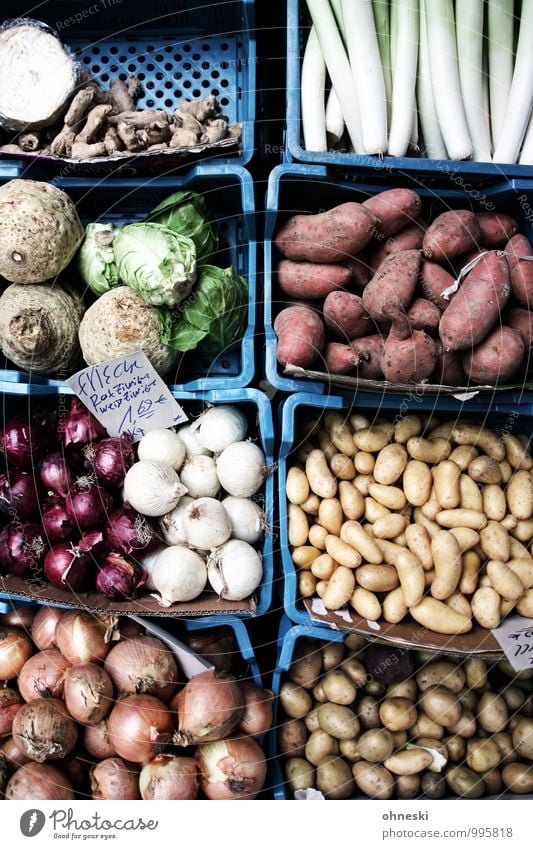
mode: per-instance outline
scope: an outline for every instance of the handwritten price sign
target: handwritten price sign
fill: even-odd
[[[527,670],[533,668],[533,624],[531,620],[516,615],[506,619],[503,624],[492,632],[515,671]]]
[[[106,429],[111,436],[119,436],[128,431],[134,441],[140,440],[148,431],[158,428],[167,428],[187,421],[187,417],[144,353],[139,352],[115,359],[82,369],[66,381],[74,392]]]

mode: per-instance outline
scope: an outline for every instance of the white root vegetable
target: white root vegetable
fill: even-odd
[[[208,408],[191,426],[193,432],[199,445],[213,453],[219,453],[233,443],[244,440],[247,433],[248,425],[246,417],[242,411],[235,406],[227,405],[220,405]]]
[[[407,151],[413,128],[413,119],[415,111],[415,95],[418,54],[419,30],[418,0],[396,0],[396,44],[392,76],[393,83],[392,92],[392,106],[391,123],[388,146],[388,154],[394,156],[404,156]]]
[[[342,137],[345,129],[345,125],[340,104],[334,89],[331,89],[326,104],[326,137],[330,144],[334,145],[338,143]]]
[[[389,6],[389,0],[373,0],[373,9],[376,33],[378,42],[385,85],[387,104],[387,124],[390,126],[392,100],[392,81],[390,33]]]
[[[323,152],[327,151],[326,126],[326,119],[324,101],[324,93],[326,73],[326,68],[320,45],[315,28],[311,27],[303,58],[301,76],[301,102],[302,124],[305,150]]]
[[[151,517],[161,516],[172,510],[177,504],[180,498],[187,493],[186,487],[182,485],[176,472],[170,465],[156,461],[145,461],[134,463],[125,476],[124,485],[124,499],[136,510],[143,515]]]
[[[207,497],[214,497],[220,492],[220,482],[218,478],[215,460],[211,457],[200,455],[187,459],[180,472],[180,478],[182,482],[187,489],[189,494],[194,498]]]
[[[218,457],[216,463],[217,473],[223,489],[230,495],[246,498],[255,494],[263,483],[267,474],[264,454],[258,446],[249,441],[242,441],[229,446]]]
[[[488,65],[491,131],[493,146],[495,147],[499,140],[504,121],[512,83],[514,62],[514,0],[488,0],[487,4]]]
[[[221,545],[230,538],[232,531],[231,521],[222,503],[213,498],[204,497],[193,501],[185,510],[184,527],[189,545],[200,550],[209,550]]]
[[[221,598],[231,601],[243,600],[252,594],[261,582],[263,574],[261,556],[248,544],[240,540],[231,540],[212,552],[208,559],[207,566],[209,583],[213,589]]]
[[[484,162],[491,161],[491,142],[489,129],[485,119],[483,91],[483,40],[484,0],[455,0],[457,45],[460,82],[468,129],[472,141],[475,160]]]
[[[431,78],[427,37],[427,29],[425,15],[425,0],[420,0],[420,36],[417,79],[417,100],[425,155],[429,158],[438,159],[446,159],[447,155],[441,131],[439,126]]]
[[[243,541],[252,545],[258,542],[262,535],[264,528],[265,519],[263,513],[257,504],[252,500],[248,498],[240,498],[232,496],[227,496],[222,502],[232,524],[232,537]]]
[[[176,507],[171,511],[163,516],[159,521],[160,528],[163,538],[168,545],[186,545],[188,541],[184,523],[185,513],[189,505],[193,503],[194,498],[188,495],[184,495],[180,499]]]
[[[512,83],[502,128],[498,140],[495,144],[494,161],[498,163],[516,163],[530,119],[533,97],[533,57],[532,53],[533,35],[533,0],[523,0],[521,11],[519,35]]]
[[[193,424],[187,424],[180,427],[177,432],[185,446],[186,456],[190,458],[198,455],[211,456],[211,452],[207,449],[201,446],[198,441],[196,432],[193,429]]]
[[[197,598],[205,588],[207,581],[207,570],[206,565],[199,554],[183,546],[170,546],[163,551],[156,560],[151,577],[152,582],[158,595],[153,594],[162,606],[167,607],[176,602],[185,602]]]
[[[185,445],[179,435],[171,430],[162,428],[158,428],[148,432],[140,441],[137,448],[139,460],[156,460],[171,466],[174,470],[179,471],[184,462],[186,453]]]

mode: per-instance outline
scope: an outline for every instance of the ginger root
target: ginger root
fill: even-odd
[[[76,136],[76,142],[83,143],[92,143],[104,125],[113,108],[110,104],[101,104],[92,108],[88,114],[86,123],[82,131]]]
[[[104,140],[104,144],[106,151],[107,155],[111,156],[116,152],[121,150],[123,148],[123,144],[118,134],[117,130],[113,127],[109,127],[105,135]]]
[[[72,146],[76,139],[76,135],[75,131],[66,125],[65,125],[58,135],[51,141],[50,146],[51,153],[57,156],[70,156],[71,152]]]
[[[171,136],[170,125],[160,122],[154,122],[146,127],[137,131],[137,137],[142,144],[147,147],[153,145],[167,142]]]
[[[218,142],[226,136],[227,132],[227,121],[221,117],[208,122],[200,138],[200,142],[206,144]]]
[[[143,146],[138,137],[134,126],[128,121],[121,121],[117,127],[117,133],[127,150],[131,152],[136,152],[141,150]]]
[[[174,131],[169,143],[169,148],[185,148],[194,146],[197,142],[197,134],[190,130],[179,127]]]
[[[77,92],[70,105],[64,118],[64,122],[65,126],[75,128],[85,117],[90,107],[93,103],[95,99],[95,89],[90,87],[85,87]]]
[[[218,106],[216,96],[212,95],[202,100],[186,101],[186,99],[180,103],[177,112],[190,114],[198,120],[202,124],[210,118],[215,117],[218,112]]]
[[[136,129],[141,129],[146,127],[150,124],[156,122],[169,123],[168,114],[162,110],[144,110],[142,111],[126,111],[109,116],[108,121],[109,125],[118,127],[121,122],[126,122],[130,124]]]
[[[76,140],[72,146],[71,151],[71,157],[74,159],[90,159],[106,155],[107,151],[104,142],[99,142],[91,144]]]
[[[18,144],[23,151],[28,152],[32,152],[38,150],[40,146],[40,137],[38,132],[30,132],[22,134],[18,137]]]

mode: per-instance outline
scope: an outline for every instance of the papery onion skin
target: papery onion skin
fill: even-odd
[[[24,603],[19,607],[15,607],[10,610],[1,617],[2,624],[20,628],[24,631],[28,631],[32,626],[33,620],[38,611],[41,609],[38,605]]]
[[[0,450],[6,457],[9,462],[21,469],[30,470],[42,455],[44,446],[39,429],[33,420],[17,416],[7,421],[3,426],[0,438]]]
[[[199,780],[197,764],[193,758],[181,757],[163,754],[157,756],[143,767],[139,780],[142,800],[197,800],[199,789]]]
[[[10,770],[15,770],[19,767],[31,761],[30,760],[20,747],[12,736],[9,736],[0,741],[0,751],[3,755],[7,763]]]
[[[199,764],[201,788],[208,799],[215,800],[241,799],[246,800],[254,799],[261,790],[265,782],[267,767],[264,753],[256,741],[250,737],[233,735],[221,741],[198,746],[194,754]]]
[[[68,518],[81,530],[105,523],[113,504],[113,499],[110,493],[100,485],[92,482],[90,478],[83,477],[77,479],[71,486],[65,501],[65,507]]]
[[[139,774],[137,770],[132,764],[127,764],[122,758],[114,757],[103,760],[91,769],[90,776],[92,798],[96,800],[134,800],[139,799]]]
[[[63,497],[67,496],[72,479],[72,472],[63,453],[58,450],[49,454],[44,457],[41,465],[40,474],[41,480],[46,489]]]
[[[0,533],[0,566],[3,571],[19,577],[29,577],[40,572],[41,566],[46,548],[43,531],[40,525],[35,523],[14,521],[5,526]]]
[[[61,763],[61,768],[75,789],[78,789],[83,784],[87,783],[89,772],[93,762],[90,759],[88,753],[83,750],[76,747],[76,749],[66,758]]]
[[[178,672],[173,652],[159,639],[149,636],[138,636],[117,643],[111,650],[105,660],[104,667],[119,695],[128,694],[152,694],[166,703],[172,697],[176,688]]]
[[[60,433],[62,437],[63,444],[66,446],[70,444],[83,444],[100,438],[106,435],[105,429],[78,398],[73,397],[68,410],[60,425]]]
[[[19,768],[9,780],[6,790],[6,799],[23,801],[34,800],[75,800],[75,794],[70,781],[62,771],[50,764],[43,764],[30,762]]]
[[[113,705],[113,686],[110,677],[103,668],[91,662],[72,666],[66,671],[64,681],[64,698],[67,709],[72,718],[83,724],[94,724],[101,721],[110,711]]]
[[[109,652],[111,647],[107,640],[108,632],[108,625],[96,614],[91,614],[80,611],[65,611],[57,624],[55,634],[56,644],[58,648],[71,664],[76,664],[103,661]]]
[[[170,740],[173,729],[173,721],[172,716],[165,704],[154,696],[142,695],[130,695],[116,703],[108,719],[108,725],[111,741],[119,756],[125,760],[137,763],[145,763],[153,758],[158,752],[159,747]]]
[[[39,699],[28,702],[20,709],[13,722],[13,736],[16,742],[31,759],[41,763],[47,760],[61,760],[73,751],[77,741],[78,733],[76,723],[68,716],[64,703],[56,699]]]
[[[37,653],[28,660],[19,674],[18,681],[19,690],[25,702],[31,701],[37,698],[63,698],[65,673],[70,666],[69,661],[56,649],[48,649]]]
[[[40,513],[40,502],[42,494],[39,483],[32,474],[11,468],[7,474],[0,474],[0,512],[8,514],[18,521],[22,521],[37,518]]]
[[[33,646],[30,639],[22,630],[11,627],[0,627],[0,680],[7,681],[17,678],[24,665],[33,653]]]
[[[82,590],[87,589],[91,582],[91,575],[93,564],[89,554],[81,554],[79,547],[69,542],[59,543],[49,550],[45,556],[43,566],[45,575],[51,584],[59,589]]]
[[[177,698],[179,722],[179,729],[173,737],[173,742],[179,746],[187,746],[195,743],[216,741],[225,737],[239,725],[243,712],[243,698],[239,685],[235,679],[227,675],[222,675],[213,670],[209,670],[193,677],[178,694]]]
[[[84,451],[88,468],[94,473],[98,481],[106,486],[117,487],[122,486],[126,473],[136,460],[131,439],[128,434],[119,437],[110,437],[91,444]]]
[[[244,700],[244,711],[240,722],[239,727],[243,732],[253,737],[261,736],[267,732],[272,726],[272,715],[274,694],[271,690],[263,689],[248,681],[243,681],[240,685]]]
[[[116,552],[108,552],[100,560],[98,573],[96,579],[96,587],[99,592],[108,597],[117,600],[129,599],[134,598],[146,582],[148,576],[137,563]]]
[[[101,760],[118,755],[116,751],[109,735],[108,719],[106,718],[94,725],[86,726],[83,731],[82,744],[90,756],[97,760]]]
[[[69,518],[63,503],[57,501],[44,508],[41,518],[44,533],[48,541],[53,543],[58,542],[63,542],[69,539],[75,533],[75,525]]]
[[[33,620],[31,628],[31,637],[37,648],[41,651],[55,647],[55,633],[58,621],[64,614],[64,609],[48,606],[43,606],[38,609]]]
[[[22,697],[15,689],[7,688],[0,688],[0,738],[11,735],[13,722],[15,716],[23,703]]]
[[[105,542],[110,549],[129,554],[133,551],[144,551],[152,545],[156,539],[155,532],[144,517],[131,507],[124,505],[111,513],[109,517],[105,533]]]

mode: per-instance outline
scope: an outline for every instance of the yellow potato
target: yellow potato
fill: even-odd
[[[456,539],[462,554],[478,545],[480,538],[478,532],[470,528],[464,528],[458,527],[450,529],[450,531]]]
[[[292,556],[293,563],[298,567],[304,569],[310,569],[313,562],[321,553],[321,551],[310,545],[303,545],[293,549]]]
[[[369,486],[374,480],[371,475],[357,475],[353,482],[353,484],[358,491],[365,497],[369,495]]]
[[[309,531],[309,525],[306,513],[297,504],[289,503],[288,508],[288,539],[290,545],[296,547],[305,545],[308,539]]]
[[[431,539],[431,546],[435,572],[435,578],[431,586],[431,594],[435,599],[442,600],[446,599],[456,590],[461,576],[462,566],[462,558],[459,545],[454,535],[447,531],[442,531]]]
[[[507,565],[518,577],[526,590],[533,587],[533,561],[529,558],[514,558],[507,561]]]
[[[490,733],[502,732],[505,731],[509,717],[507,706],[502,696],[492,691],[487,691],[482,694],[478,704],[478,722],[484,730]]]
[[[303,756],[308,735],[306,726],[302,720],[298,719],[291,719],[286,721],[279,727],[278,736],[278,748],[281,755],[286,756],[298,757]]]
[[[430,571],[433,567],[433,558],[431,548],[431,538],[426,528],[417,522],[406,526],[405,533],[406,543],[410,551],[417,556],[425,571]]]
[[[375,419],[372,426],[376,429],[385,433],[390,441],[392,441],[394,434],[394,427],[392,422],[388,419],[377,418],[379,419]]]
[[[370,426],[370,421],[365,417],[361,414],[351,414],[348,418],[349,423],[352,429],[355,431],[367,428]]]
[[[373,565],[369,564],[361,566],[356,570],[355,577],[358,585],[372,592],[386,592],[394,589],[398,586],[399,582],[398,574],[394,566],[386,564]]]
[[[466,675],[463,669],[454,662],[442,660],[437,660],[423,666],[416,674],[416,683],[420,691],[423,692],[433,686],[443,686],[452,693],[457,694],[463,689],[466,679]]]
[[[326,459],[329,462],[336,452],[336,448],[333,443],[330,435],[326,428],[322,428],[319,432],[318,437],[318,441],[321,451],[323,452]]]
[[[315,450],[315,446],[308,440],[306,440],[300,445],[296,451],[295,457],[301,463],[305,464],[307,457],[311,451]]]
[[[471,620],[456,611],[453,610],[441,601],[427,596],[422,599],[420,603],[409,610],[411,616],[420,624],[429,629],[439,633],[452,635],[466,633],[471,630],[472,626]]]
[[[399,697],[406,698],[414,702],[416,701],[418,696],[416,682],[413,678],[409,678],[387,686],[386,695],[388,697]]]
[[[445,687],[440,685],[429,686],[420,696],[420,706],[430,719],[446,728],[454,725],[459,721],[462,711],[461,705],[455,694]]]
[[[383,617],[389,624],[396,624],[402,620],[407,615],[408,609],[403,595],[403,591],[401,587],[397,587],[387,593],[382,603],[382,609]]]
[[[288,470],[286,482],[286,489],[287,499],[293,504],[300,505],[305,502],[309,495],[309,484],[304,471],[297,466],[293,466]]]
[[[349,799],[353,794],[355,787],[350,765],[342,758],[331,755],[322,759],[318,765],[316,771],[316,787],[322,793],[326,800],[340,800]]]
[[[533,589],[528,589],[521,598],[516,605],[516,609],[518,613],[526,618],[533,618]]]
[[[501,598],[500,603],[500,619],[502,620],[514,609],[517,604],[517,601],[509,601]]]
[[[358,735],[360,728],[358,718],[348,706],[328,702],[320,706],[317,710],[317,715],[320,728],[327,733],[339,740],[353,739]]]
[[[447,459],[451,451],[451,443],[446,439],[441,438],[427,439],[417,436],[409,439],[407,443],[407,451],[412,459],[421,461],[425,463],[435,464],[443,460]]]
[[[360,586],[354,590],[349,602],[359,616],[369,621],[377,621],[381,616],[382,610],[381,605],[376,595],[372,592]]]
[[[418,524],[423,526],[428,532],[431,538],[442,529],[439,524],[429,519],[425,516],[420,508],[415,508],[413,515],[414,522]]]
[[[477,588],[479,571],[481,566],[481,559],[476,551],[466,551],[462,557],[462,571],[458,587],[460,592],[469,595],[473,594]]]
[[[318,523],[325,527],[331,535],[338,536],[343,522],[343,513],[340,501],[336,498],[323,498],[319,508]]]
[[[337,705],[349,705],[353,703],[357,694],[357,690],[353,683],[345,673],[339,669],[331,669],[322,680],[322,685],[324,693],[329,701]]]
[[[431,521],[435,521],[437,514],[441,512],[442,508],[437,498],[434,485],[431,490],[430,495],[428,501],[420,508],[422,513],[425,517]]]
[[[501,486],[494,484],[484,486],[482,494],[482,510],[489,520],[502,521],[506,515],[507,507],[505,494]]]
[[[480,586],[473,595],[471,601],[472,612],[474,617],[480,626],[489,629],[497,628],[500,623],[500,596],[492,587],[486,586]]]
[[[396,775],[405,776],[418,774],[428,768],[433,762],[433,755],[425,749],[421,748],[414,748],[407,750],[397,752],[388,757],[384,762],[384,766]]]
[[[394,422],[394,437],[396,442],[402,444],[406,444],[410,438],[419,435],[422,430],[422,423],[419,417],[413,414],[409,414],[401,417],[400,419]]]
[[[528,560],[532,559],[530,553],[526,547],[518,540],[513,537],[510,538],[511,554],[511,559],[524,559]]]
[[[524,520],[530,519],[533,514],[533,478],[529,471],[522,470],[514,472],[507,486],[507,500],[509,511],[519,519]]]
[[[300,597],[305,598],[311,597],[315,594],[317,579],[312,573],[311,571],[303,570],[298,573],[298,588]]]
[[[466,474],[462,474],[459,482],[461,498],[460,501],[460,506],[465,509],[482,512],[483,506],[483,499],[482,494],[475,481]]]
[[[471,479],[479,483],[497,485],[502,482],[502,475],[500,467],[497,461],[493,458],[486,455],[481,455],[473,460],[468,467],[468,474]]]
[[[466,597],[460,592],[455,592],[445,600],[445,603],[452,609],[470,618],[472,617],[472,612],[470,603]]]
[[[347,657],[341,664],[341,669],[358,688],[363,687],[367,681],[367,674],[364,665],[354,657]]]
[[[497,461],[501,461],[505,459],[505,449],[498,435],[486,428],[466,423],[462,423],[454,426],[452,432],[452,438],[455,443],[459,445],[473,445]]]
[[[422,564],[417,556],[410,551],[403,551],[396,557],[396,569],[402,590],[404,599],[406,604],[409,608],[419,603],[423,596],[425,588],[424,570]]]
[[[369,483],[369,495],[381,504],[391,510],[396,511],[401,511],[406,505],[406,498],[403,490],[398,487],[384,485],[376,483]]]
[[[314,547],[322,551],[324,551],[326,547],[326,543],[325,541],[328,534],[327,529],[320,525],[314,523],[309,529],[309,543]]]
[[[312,565],[311,570],[312,574],[319,580],[323,580],[328,581],[337,567],[338,564],[334,561],[332,557],[326,553],[325,553],[316,558]]]
[[[413,702],[407,699],[399,697],[390,697],[383,700],[379,707],[379,715],[381,722],[386,729],[392,732],[401,731],[406,731],[414,726],[417,720],[417,710]]]
[[[369,496],[364,499],[364,517],[367,523],[372,524],[380,519],[387,517],[391,515],[391,511],[379,503]]]
[[[336,479],[332,474],[327,463],[323,450],[316,449],[310,453],[306,461],[306,474],[311,490],[317,495],[322,498],[330,498],[335,496],[337,492],[337,483]]]
[[[337,453],[329,461],[330,468],[332,472],[338,480],[349,481],[353,480],[356,474],[355,466],[352,459],[341,453]]]
[[[337,450],[348,457],[352,457],[355,452],[355,447],[350,426],[343,415],[338,412],[329,411],[325,413],[324,420],[326,428],[330,435],[332,441]]]
[[[494,740],[488,739],[478,739],[474,740],[468,740],[467,749],[466,764],[475,772],[480,773],[484,773],[498,766],[501,760],[501,754],[497,745]]]
[[[430,588],[435,578],[435,571],[436,570],[433,569],[426,571],[424,573],[425,584],[425,588],[428,589]]]
[[[501,521],[502,526],[509,531],[514,531],[518,525],[519,521],[516,517],[511,514],[506,514]],[[493,518],[487,515],[488,518]]]
[[[319,580],[315,587],[315,593],[318,597],[322,599],[326,591],[327,587],[328,581],[324,580]]]
[[[394,740],[391,732],[383,728],[373,728],[364,732],[360,737],[358,742],[360,755],[366,761],[370,763],[378,763],[382,762],[394,752]]]
[[[519,720],[512,733],[512,741],[515,748],[521,757],[529,761],[533,761],[533,718],[524,717]],[[521,690],[519,694],[523,697]]]
[[[368,475],[372,474],[375,464],[375,457],[371,453],[364,451],[359,451],[355,454],[354,461],[354,465],[358,474],[364,475]]]
[[[358,567],[362,562],[361,555],[352,546],[332,534],[326,537],[326,551],[333,559],[337,563],[344,567],[353,569]]]
[[[353,442],[358,450],[370,453],[375,453],[381,451],[390,441],[388,434],[384,431],[372,426],[367,428],[356,430],[353,435]]]
[[[365,695],[360,701],[357,709],[358,717],[362,727],[366,729],[371,728],[380,727],[381,723],[379,715],[379,707],[377,699],[369,695]]]
[[[338,756],[339,750],[339,745],[336,739],[319,728],[311,733],[307,741],[305,748],[305,757],[308,762],[316,766],[325,758],[330,755]]]
[[[526,448],[517,437],[509,433],[503,432],[501,437],[505,447],[506,458],[512,468],[516,469],[529,471],[533,469],[533,459]]]
[[[328,582],[326,590],[322,598],[324,606],[329,610],[337,610],[345,606],[351,597],[355,588],[355,578],[353,570],[347,567],[339,565]]]
[[[342,525],[340,536],[341,540],[351,546],[359,552],[364,560],[372,564],[380,564],[383,560],[383,556],[375,541],[359,522],[350,520]]]
[[[308,692],[301,686],[288,679],[282,683],[280,690],[280,702],[283,709],[287,716],[296,719],[300,719],[306,715],[312,708],[312,699]]]
[[[453,449],[448,459],[456,463],[462,471],[466,471],[469,465],[478,455],[477,449],[472,446],[461,445]]]
[[[394,565],[396,557],[404,548],[395,543],[387,540],[376,538],[375,540],[383,556],[383,562],[392,565]]]
[[[502,780],[505,785],[512,793],[519,794],[529,794],[533,793],[533,769],[530,764],[518,763],[512,763],[505,766],[502,771]]]
[[[374,468],[373,475],[377,483],[388,486],[396,483],[403,473],[408,461],[408,455],[406,449],[401,445],[393,443],[384,447],[378,454]]]
[[[394,790],[395,782],[393,776],[386,768],[379,764],[372,764],[365,761],[360,761],[352,765],[352,771],[355,782],[360,791],[370,798],[381,800],[387,800],[392,798]]]
[[[306,790],[315,786],[315,771],[312,765],[303,758],[297,757],[289,758],[284,767],[285,775],[292,794],[299,790]]]
[[[499,462],[499,465],[502,477],[502,483],[507,484],[513,472],[512,466],[510,464],[507,460]]]
[[[487,520],[484,514],[475,510],[460,508],[442,511],[437,515],[436,520],[438,524],[445,528],[463,527],[470,528],[474,530],[482,530],[487,524]]]
[[[517,521],[515,526],[512,530],[512,535],[518,540],[526,545],[530,543],[533,537],[533,519],[529,519],[527,520],[521,520]]]
[[[425,462],[410,459],[407,464],[404,472],[402,485],[408,502],[413,505],[419,507],[423,505],[429,500],[433,484],[432,476],[430,468]]]
[[[453,430],[454,425],[454,421],[449,421],[439,424],[437,420],[432,417],[431,421],[428,421],[424,429],[427,434],[429,439],[442,438],[449,440]]]
[[[316,494],[312,493],[308,497],[300,506],[306,513],[313,516],[317,516],[320,504],[320,500]]]
[[[373,538],[388,539],[392,539],[398,536],[404,532],[408,525],[408,519],[402,515],[397,513],[393,513],[375,521],[372,528]]]
[[[487,558],[505,562],[509,560],[511,555],[510,538],[508,532],[502,527],[500,523],[492,520],[488,522],[487,526],[480,531],[480,545]]]
[[[344,655],[344,648],[341,642],[328,642],[330,643],[323,644],[321,650],[323,671],[327,672],[338,667],[341,662]]]
[[[494,588],[504,600],[511,601],[518,601],[524,593],[525,588],[517,574],[511,569],[503,561],[494,559],[489,561],[486,567],[488,575]]]
[[[436,499],[440,505],[441,509],[453,509],[459,506],[461,499],[459,483],[461,472],[460,468],[451,460],[446,460],[439,463],[434,470],[434,486]]]
[[[309,640],[303,639],[298,641],[294,658],[289,670],[289,675],[292,680],[306,689],[310,689],[317,684],[322,670],[322,664],[321,653],[317,649],[317,645]]]
[[[364,514],[365,506],[364,499],[362,495],[351,482],[345,481],[340,481],[338,494],[344,515],[347,519],[357,520]]]

